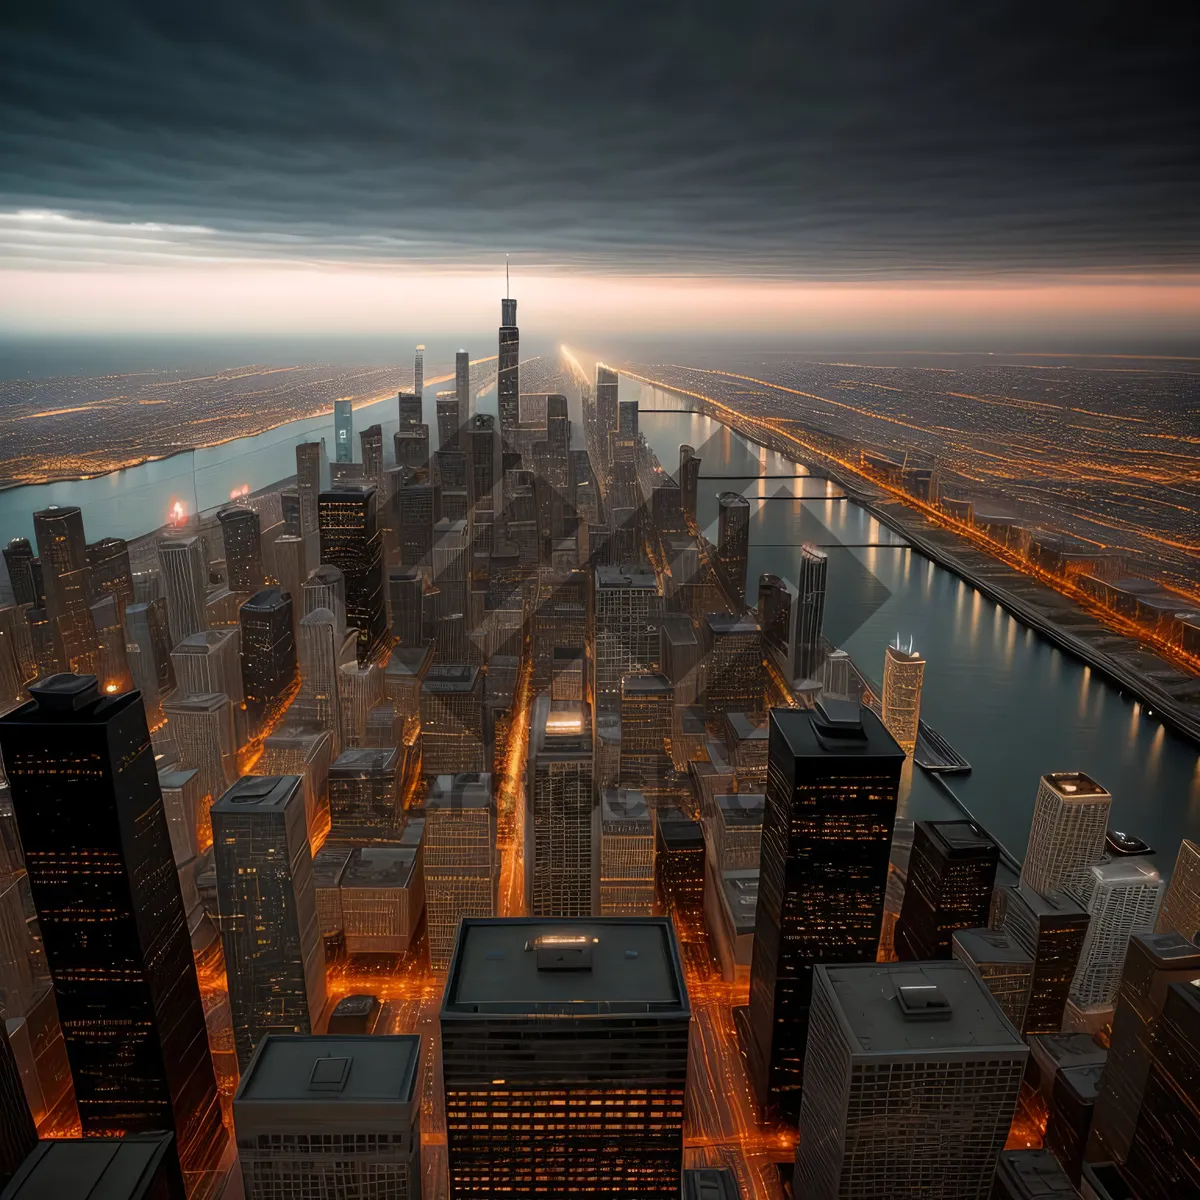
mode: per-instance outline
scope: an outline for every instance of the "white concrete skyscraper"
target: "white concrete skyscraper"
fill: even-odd
[[[1102,856],[1111,803],[1111,795],[1087,775],[1079,772],[1057,772],[1042,776],[1036,798],[1029,840],[1021,876],[1022,884],[1047,897],[1058,896],[1076,874],[1099,861]]]
[[[1140,859],[1099,863],[1084,869],[1068,888],[1090,917],[1069,995],[1072,1002],[1080,1008],[1111,1008],[1115,1006],[1130,936],[1152,932],[1163,892],[1163,882],[1157,870]]]
[[[885,726],[907,754],[911,755],[915,747],[919,729],[920,707],[925,661],[914,651],[911,639],[904,647],[898,634],[895,642],[888,646],[885,657],[882,703],[882,716]]]
[[[1195,841],[1184,839],[1181,844],[1169,885],[1164,896],[1155,929],[1157,933],[1177,932],[1194,941],[1200,940],[1200,846]]]
[[[161,539],[157,548],[167,602],[167,611],[172,648],[189,635],[206,630],[207,567],[202,540],[197,536]]]

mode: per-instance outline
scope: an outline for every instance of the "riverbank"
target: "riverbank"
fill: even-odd
[[[838,483],[850,498],[881,523],[909,541],[913,549],[967,583],[1059,649],[1078,659],[1122,691],[1131,695],[1153,715],[1192,743],[1200,744],[1200,681],[1136,641],[1104,624],[1061,593],[982,551],[973,543],[927,521],[920,512],[878,489],[869,481],[817,455],[804,455],[795,441],[768,425],[700,396],[627,372],[630,379],[678,398],[689,410],[699,412],[763,447]]]

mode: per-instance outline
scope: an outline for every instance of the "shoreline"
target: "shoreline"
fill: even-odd
[[[1200,710],[1180,702],[1144,675],[1064,628],[1034,604],[992,580],[982,576],[923,531],[902,520],[875,497],[866,495],[857,479],[849,479],[844,472],[803,458],[782,439],[772,445],[748,429],[736,428],[720,410],[704,398],[625,371],[626,376],[678,397],[694,411],[715,421],[751,441],[827,477],[843,487],[848,497],[882,524],[907,539],[912,549],[962,580],[1057,648],[1092,668],[1123,693],[1127,693],[1180,736],[1200,746]],[[1109,629],[1107,634],[1132,647],[1134,640],[1121,632]],[[1072,600],[1071,605],[1083,616],[1102,624]],[[1042,586],[1036,578],[1009,568],[1032,584]],[[1174,667],[1167,659],[1155,655],[1166,666]],[[961,548],[979,550],[964,541]],[[992,559],[1000,566],[1007,566],[999,559]]]

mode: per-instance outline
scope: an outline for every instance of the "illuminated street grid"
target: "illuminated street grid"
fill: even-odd
[[[701,393],[744,415],[834,439],[850,449],[871,448],[911,466],[936,466],[944,487],[1041,525],[1128,550],[1139,568],[1194,594],[1200,593],[1200,437],[1196,423],[1200,400],[1200,361],[1116,360],[1065,365],[1052,361],[1024,366],[963,364],[946,355],[942,366],[879,366],[856,362],[824,362],[774,355],[723,361],[721,370],[672,364],[626,364],[630,371],[664,385]]]

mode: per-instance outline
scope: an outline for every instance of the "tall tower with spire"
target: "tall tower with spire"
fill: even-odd
[[[509,296],[509,282],[508,265],[506,259],[506,295],[502,302],[502,320],[499,330],[498,359],[498,407],[502,448],[502,452],[516,452],[515,432],[519,423],[519,329],[516,322],[517,301]]]

